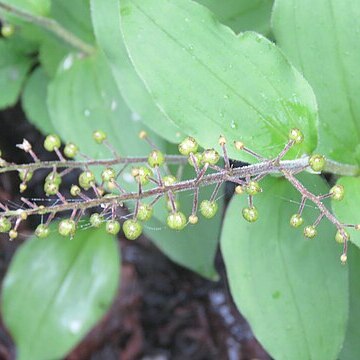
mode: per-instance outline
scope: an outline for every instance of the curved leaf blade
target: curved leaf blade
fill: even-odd
[[[335,359],[341,348],[345,333],[348,307],[348,272],[346,267],[341,266],[339,259],[341,248],[334,240],[334,228],[328,223],[322,222],[319,227],[319,238],[310,241],[304,239],[301,229],[292,229],[288,222],[292,214],[296,213],[298,208],[299,195],[284,179],[274,178],[264,181],[264,193],[255,200],[260,216],[256,224],[245,224],[245,220],[240,220],[242,207],[247,206],[245,198],[236,197],[231,201],[225,217],[221,240],[221,247],[226,267],[232,295],[240,311],[248,320],[256,336],[275,359],[290,359],[294,360],[313,359]],[[327,187],[321,179],[311,174],[300,178],[308,188],[319,193],[326,193]],[[315,209],[307,207],[304,214],[305,223],[311,223],[319,216]]]
[[[360,162],[360,105],[358,101],[360,94],[360,75],[359,71],[360,53],[360,44],[358,35],[360,31],[360,24],[358,20],[360,16],[360,3],[356,0],[343,1],[329,0],[276,0],[272,19],[274,32],[277,42],[293,62],[303,73],[312,86],[318,99],[320,120],[319,125],[319,147],[318,151],[335,160],[350,163]]]
[[[280,151],[287,139],[289,128],[300,127],[305,135],[305,140],[299,152],[310,152],[315,148],[317,139],[316,130],[317,109],[314,95],[310,87],[300,74],[294,69],[276,46],[260,35],[253,33],[244,33],[237,36],[226,27],[219,24],[207,9],[192,1],[174,0],[168,1],[146,0],[123,0],[121,9],[123,34],[129,54],[135,67],[159,108],[186,132],[197,138],[204,148],[214,147],[220,134],[224,135],[230,141],[241,139],[252,149],[265,156],[274,156]],[[244,154],[240,155],[231,147],[229,151],[231,158],[245,158]],[[289,156],[295,156],[300,149],[294,149]]]
[[[49,238],[43,239],[31,238],[17,251],[4,280],[2,291],[2,312],[5,323],[16,343],[18,352],[18,359],[35,360],[44,360],[61,358],[76,345],[104,314],[110,305],[118,288],[120,269],[119,250],[115,238],[105,233],[105,229],[78,231],[73,240],[63,238],[57,232],[54,224]]]

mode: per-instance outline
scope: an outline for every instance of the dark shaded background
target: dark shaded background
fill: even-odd
[[[219,253],[215,261],[222,280],[216,283],[208,281],[170,261],[143,236],[139,241],[128,241],[121,237],[119,240],[122,251],[122,271],[121,288],[108,314],[68,356],[66,360],[77,360],[94,359],[109,360],[115,359],[128,360],[142,359],[151,360],[183,359],[198,360],[265,360],[270,359],[255,339],[246,321],[238,312],[232,302],[228,289],[223,262]],[[28,161],[27,155],[15,147],[25,138],[32,143],[36,154],[42,159],[49,159],[53,156],[42,149],[43,137],[26,119],[19,105],[13,108],[0,113],[0,145],[4,158],[19,163]],[[31,234],[36,224],[31,218],[22,225],[19,239],[10,242],[7,236],[0,236],[0,280],[2,280],[16,248]],[[0,180],[0,201],[21,203],[18,189],[19,181],[16,173],[2,174]],[[15,347],[0,321],[0,360],[15,359]],[[42,186],[45,174],[39,171],[35,173],[24,196],[31,197],[44,197]],[[71,177],[66,177],[70,185],[75,182]]]

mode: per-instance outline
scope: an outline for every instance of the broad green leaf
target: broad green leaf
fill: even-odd
[[[142,122],[148,126],[154,131],[171,142],[178,142],[183,138],[179,127],[177,126],[158,109],[154,103],[151,95],[136,72],[128,56],[122,36],[120,28],[120,5],[119,0],[109,0],[105,2],[101,0],[91,0],[92,14],[92,18],[95,34],[100,47],[104,52],[111,66],[115,81],[126,102],[136,116],[140,118]]]
[[[24,53],[15,49],[9,40],[0,40],[0,86],[1,90],[0,95],[0,109],[11,106],[15,104],[20,94],[24,80],[33,62],[31,58]]]
[[[1,0],[2,3],[7,4],[18,9],[29,13],[33,15],[46,16],[47,16],[50,10],[50,8],[51,0]]]
[[[345,195],[343,201],[332,201],[332,207],[334,211],[339,218],[342,223],[349,224],[360,224],[360,177],[342,177],[336,183],[344,186],[345,190]],[[360,232],[350,228],[348,228],[350,239],[356,246],[360,247]]]
[[[350,245],[348,252],[348,256],[349,280],[349,320],[345,339],[342,350],[339,356],[339,360],[352,360],[360,358],[360,342],[359,344],[360,330],[359,324],[360,322],[360,305],[359,301],[360,297],[360,284],[359,280],[360,274],[360,250],[355,246]]]
[[[339,259],[343,247],[334,241],[335,229],[326,219],[320,224],[318,237],[310,241],[303,237],[302,229],[290,228],[289,221],[291,215],[297,212],[300,196],[284,178],[270,178],[263,182],[264,192],[254,199],[259,212],[259,220],[253,224],[246,223],[241,217],[242,208],[248,205],[245,197],[235,197],[231,202],[226,213],[221,239],[221,248],[226,267],[231,293],[239,310],[248,320],[255,335],[272,357],[278,360],[288,359],[295,360],[336,359],[341,348],[345,333],[348,310],[348,274],[347,267],[342,266]],[[326,193],[328,188],[321,178],[308,174],[299,178],[307,188],[315,193]],[[304,211],[305,224],[313,223],[318,216],[318,211],[309,204]]]
[[[274,33],[278,44],[301,71],[312,86],[315,92],[319,106],[320,125],[319,130],[319,147],[318,151],[335,160],[350,163],[360,162],[360,105],[358,101],[360,94],[360,74],[358,65],[360,61],[360,44],[359,40],[360,24],[358,20],[360,16],[360,2],[356,0],[341,1],[333,0],[276,0],[274,5],[273,22]]]
[[[62,358],[74,347],[105,313],[109,307],[118,288],[120,269],[119,249],[114,238],[106,233],[104,229],[79,230],[72,240],[60,236],[57,232],[55,223],[49,238],[45,239],[30,238],[17,252],[4,279],[2,291],[2,313],[4,321],[16,344],[19,360],[45,360]]]
[[[276,46],[261,35],[250,32],[237,36],[228,28],[218,23],[207,9],[194,2],[186,0],[122,0],[122,27],[126,45],[134,65],[146,85],[158,107],[184,131],[196,137],[204,148],[215,147],[220,134],[224,135],[230,143],[241,138],[249,147],[265,156],[274,156],[281,150],[287,140],[289,129],[295,127],[301,128],[305,135],[305,141],[300,148],[293,149],[289,155],[294,156],[299,153],[310,152],[315,148],[317,139],[316,128],[317,111],[315,97],[310,87],[300,74],[294,69]],[[236,151],[232,146],[229,151],[231,158],[244,159],[245,155]]]
[[[145,127],[134,114],[128,109],[117,88],[107,63],[102,56],[96,56],[78,59],[73,55],[67,57],[62,64],[57,75],[49,84],[48,103],[52,123],[65,141],[76,143],[84,154],[97,159],[111,158],[111,154],[104,145],[98,145],[92,139],[92,131],[101,129],[107,132],[110,142],[122,156],[146,156],[150,150],[148,144],[138,138],[138,133]],[[205,249],[200,235],[206,226],[205,224],[193,229],[189,228],[177,234],[165,228],[166,212],[161,210],[161,205],[159,204],[155,207],[156,211],[154,223],[145,224],[145,231],[168,256],[175,261],[200,273],[207,277],[214,277],[213,261],[216,249],[220,223],[220,219],[214,219],[205,232],[207,237]],[[123,173],[120,182],[123,188],[132,191],[138,189],[130,172],[132,167],[128,167]],[[167,144],[162,140],[149,132],[153,141],[165,152]],[[181,201],[188,209],[193,199],[188,194],[184,194]],[[160,228],[162,231],[154,231],[153,228]],[[129,204],[129,208],[132,208],[133,204]]]
[[[223,1],[213,0],[198,0],[199,3],[209,8],[215,15],[219,21],[233,29],[237,33],[244,31],[253,30],[266,36],[270,34],[270,18],[273,0],[227,0]]]
[[[48,110],[46,101],[47,95],[47,90],[49,79],[45,73],[44,68],[39,67],[35,69],[26,82],[22,96],[22,106],[27,116],[27,119],[32,123],[45,134],[56,133],[55,129],[51,122]]]

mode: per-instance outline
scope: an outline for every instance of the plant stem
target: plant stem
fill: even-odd
[[[32,14],[0,1],[0,9],[1,9],[22,19],[23,20],[37,25],[56,35],[67,43],[85,54],[90,55],[95,52],[95,48],[88,44],[60,25],[59,23],[52,19]]]
[[[359,176],[360,174],[360,170],[359,166],[342,163],[327,159],[326,158],[326,163],[324,171],[327,172],[337,175],[346,176]]]

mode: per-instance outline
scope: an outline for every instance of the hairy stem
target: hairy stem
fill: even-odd
[[[35,24],[41,27],[54,34],[73,47],[77,49],[83,53],[89,55],[95,52],[95,48],[85,42],[63,27],[57,22],[55,20],[32,14],[8,4],[6,4],[0,1],[0,9],[5,11],[18,17],[27,22]]]

